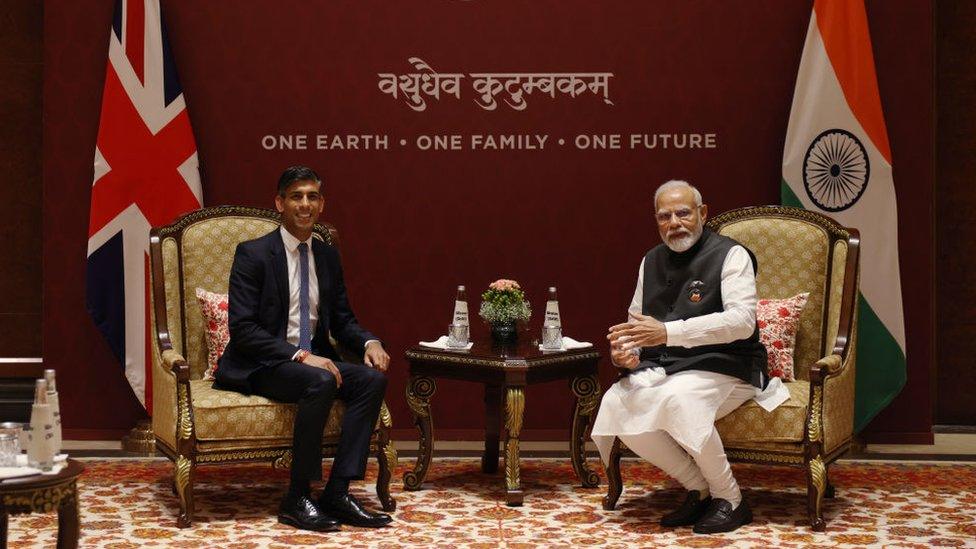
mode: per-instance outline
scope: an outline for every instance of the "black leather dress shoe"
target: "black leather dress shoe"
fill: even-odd
[[[329,531],[336,531],[340,529],[339,521],[322,513],[308,496],[286,496],[280,504],[278,518],[279,522],[301,529],[324,532]]]
[[[704,515],[712,500],[710,496],[701,499],[699,490],[689,490],[683,503],[675,510],[663,516],[659,524],[665,527],[672,527],[687,526],[695,524]]]
[[[694,525],[693,532],[701,534],[708,534],[732,531],[752,521],[752,513],[744,499],[734,510],[730,501],[719,498],[715,498],[703,517]]]
[[[319,498],[319,506],[322,512],[334,517],[341,523],[353,526],[375,528],[385,526],[392,522],[392,517],[386,514],[370,512],[363,507],[354,496],[347,494],[337,499],[327,498]]]

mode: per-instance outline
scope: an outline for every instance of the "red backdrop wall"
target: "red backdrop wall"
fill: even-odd
[[[389,397],[397,428],[409,428],[409,413],[401,397],[406,378],[404,347],[444,332],[456,284],[466,284],[474,295],[498,276],[521,280],[536,308],[535,331],[546,286],[558,285],[566,334],[603,344],[606,327],[625,316],[641,254],[659,241],[650,215],[652,191],[658,183],[675,176],[697,183],[714,213],[749,204],[778,203],[782,149],[798,63],[811,9],[811,2],[516,2],[229,2],[163,2],[164,17],[198,143],[206,206],[229,203],[271,207],[277,175],[287,164],[308,163],[323,175],[328,201],[324,218],[338,227],[351,299],[363,323],[383,338],[395,359]],[[130,428],[142,413],[113,358],[84,310],[84,263],[92,165],[113,1],[47,3],[44,18],[44,361],[62,377],[65,425],[79,436]],[[881,93],[893,151],[908,343],[909,382],[902,394],[869,428],[869,432],[928,435],[931,424],[933,121],[932,7],[921,1],[867,2]],[[466,76],[459,99],[444,96],[419,113],[379,90],[377,73],[413,73],[407,59],[416,55],[441,72],[611,72],[608,106],[597,96],[530,95],[525,110],[479,108]],[[549,134],[547,148],[540,151],[420,151],[414,141],[419,135],[514,134]],[[391,143],[386,151],[264,150],[260,140],[267,134],[387,134]],[[434,402],[439,429],[479,429],[482,415],[473,387],[442,383]],[[558,430],[569,424],[570,400],[566,386],[558,384],[528,389],[527,429]],[[714,149],[628,150],[628,133],[716,133]],[[572,143],[577,134],[624,134],[622,150],[577,150]]]

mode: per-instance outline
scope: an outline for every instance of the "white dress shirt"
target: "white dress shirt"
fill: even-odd
[[[286,339],[292,345],[298,345],[300,338],[300,302],[301,274],[299,265],[300,257],[298,247],[301,242],[281,225],[280,230],[284,246],[287,264],[289,295],[288,324]],[[311,335],[314,336],[319,314],[319,291],[314,258],[312,251],[312,236],[304,242],[308,245],[309,283],[309,310]],[[371,339],[366,342],[365,346],[374,341],[380,340]],[[295,352],[293,359],[298,356],[299,352]]]
[[[289,295],[288,324],[286,340],[290,343],[297,346],[300,338],[300,305],[301,273],[299,265],[300,257],[298,247],[301,242],[282,226],[280,231],[284,245],[287,264]],[[312,236],[304,242],[308,245],[309,287],[309,310],[311,334],[314,334],[318,319],[319,293],[314,257],[312,251]]]

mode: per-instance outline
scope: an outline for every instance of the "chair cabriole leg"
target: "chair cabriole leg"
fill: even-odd
[[[606,470],[608,481],[608,492],[603,501],[603,508],[606,510],[614,510],[622,491],[622,481],[620,468],[621,450],[621,442],[619,438],[615,438],[613,443]]]

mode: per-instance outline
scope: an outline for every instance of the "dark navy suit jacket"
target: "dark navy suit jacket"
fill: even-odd
[[[289,287],[286,251],[278,228],[262,237],[241,243],[237,246],[229,280],[229,322],[230,340],[218,364],[215,387],[251,394],[249,376],[258,370],[290,361],[299,348],[286,341],[289,309]],[[329,331],[343,347],[363,353],[367,340],[378,339],[359,325],[349,305],[338,251],[333,247],[313,237],[312,247],[319,292],[318,320],[312,341],[311,353],[335,360],[340,360],[328,337]]]

